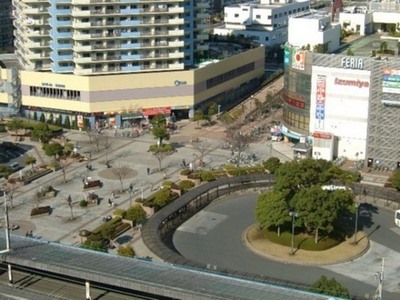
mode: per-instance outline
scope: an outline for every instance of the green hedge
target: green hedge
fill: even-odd
[[[175,149],[172,144],[163,144],[163,145],[159,147],[157,144],[154,144],[149,147],[149,152],[157,153],[161,152],[165,153],[164,152],[168,153],[169,152],[174,152],[175,150]]]
[[[116,209],[115,211],[114,209],[113,215],[116,217],[121,217],[123,220],[126,215],[126,210],[122,209]]]
[[[183,180],[179,182],[178,185],[180,189],[186,192],[187,191],[193,188],[195,185],[192,181],[188,180]]]

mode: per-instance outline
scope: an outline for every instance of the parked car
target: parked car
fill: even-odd
[[[20,163],[15,162],[13,164],[12,162],[9,166],[14,172],[19,170],[23,168],[18,164]]]

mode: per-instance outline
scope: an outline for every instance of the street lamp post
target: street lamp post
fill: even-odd
[[[295,218],[298,217],[298,213],[294,212],[295,211],[290,211],[289,214],[292,218],[292,228],[291,245],[291,253],[289,254],[294,255],[294,236],[295,222]]]
[[[358,242],[357,241],[358,224],[358,217],[359,209],[359,205],[356,201],[355,206],[356,210],[355,215],[355,224],[354,241],[354,245],[357,245]]]

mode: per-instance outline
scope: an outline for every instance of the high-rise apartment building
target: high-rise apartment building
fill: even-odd
[[[20,62],[25,70],[50,71],[57,73],[72,73],[76,75],[94,75],[122,73],[182,70],[188,65],[194,65],[197,53],[207,50],[207,15],[208,2],[203,0],[199,1],[169,0],[79,0],[14,0],[15,46]]]
[[[0,50],[8,50],[12,48],[13,44],[13,36],[12,11],[12,4],[11,0],[0,0]]]

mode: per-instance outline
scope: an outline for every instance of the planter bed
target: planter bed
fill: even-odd
[[[38,206],[40,207],[33,208],[31,211],[30,217],[42,216],[43,215],[50,215],[52,210],[51,207],[52,206]]]

